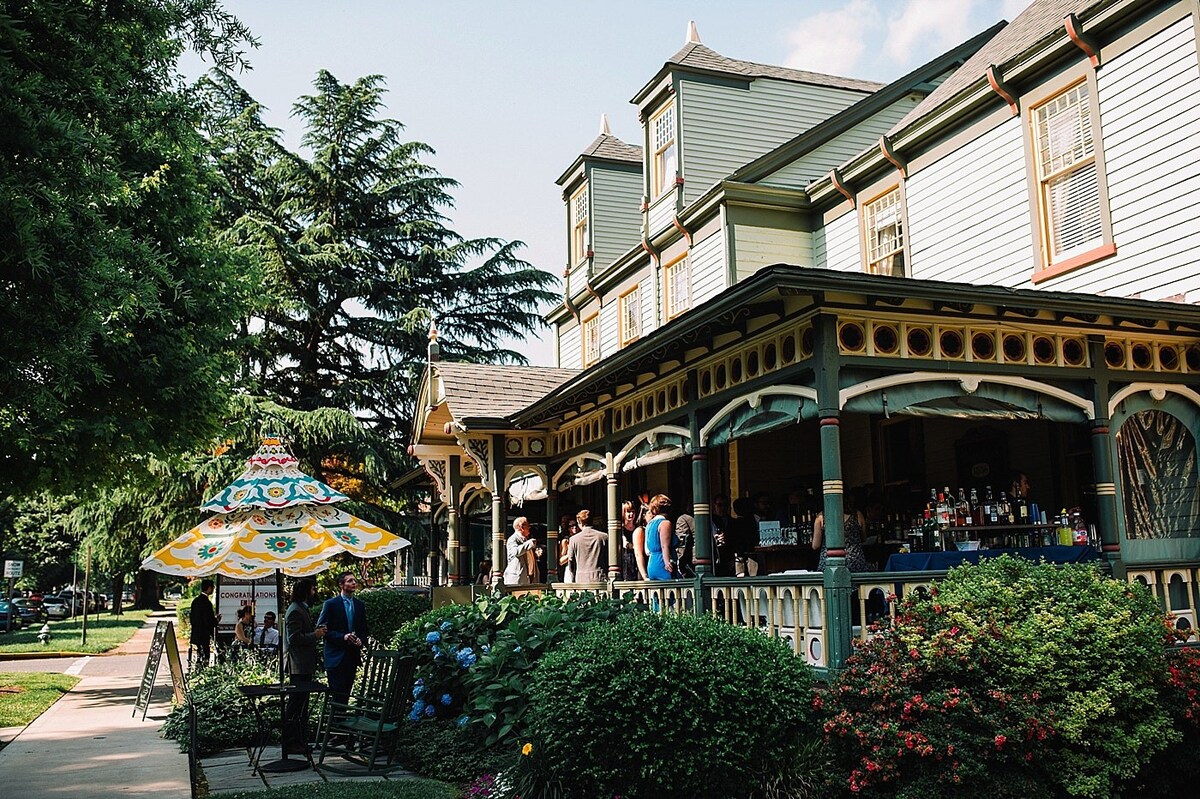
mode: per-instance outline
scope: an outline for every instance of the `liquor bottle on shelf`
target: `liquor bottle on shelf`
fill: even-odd
[[[994,498],[991,486],[988,485],[985,502],[986,514],[988,520],[988,524],[994,525],[999,523],[999,510],[996,502]]]
[[[954,509],[954,522],[956,526],[968,526],[970,523],[970,513],[964,489],[960,487],[958,490],[958,495]]]
[[[999,502],[1000,512],[999,512],[1001,524],[1013,525],[1015,521],[1013,508],[1005,492],[1001,490]]]
[[[946,527],[950,525],[951,521],[951,514],[949,493],[949,489],[947,486],[943,492],[938,492],[936,496],[936,502],[937,524],[941,527]]]
[[[1017,523],[1025,525],[1030,524],[1029,507],[1027,502],[1019,488],[1016,494],[1016,513]]]
[[[972,487],[970,491],[969,505],[971,524],[981,526],[986,523],[985,516],[983,509],[979,502],[978,495],[976,488]]]
[[[1087,525],[1079,511],[1075,511],[1073,517],[1073,544],[1076,546],[1087,546],[1089,542],[1089,533]]]

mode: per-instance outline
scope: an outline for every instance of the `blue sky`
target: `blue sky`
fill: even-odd
[[[614,135],[632,143],[641,143],[636,111],[628,101],[684,43],[688,20],[695,20],[703,44],[729,57],[888,82],[1000,20],[1014,18],[1028,0],[724,0],[609,0],[605,3],[541,0],[344,1],[276,0],[226,0],[225,6],[249,26],[262,44],[248,55],[254,69],[238,77],[252,95],[267,107],[266,122],[283,130],[289,147],[299,147],[300,128],[290,116],[291,106],[323,67],[345,83],[371,73],[387,77],[387,115],[402,122],[410,139],[426,142],[437,151],[429,163],[461,183],[451,215],[453,228],[466,237],[494,236],[526,242],[525,259],[558,276],[566,258],[565,218],[556,179],[598,134],[600,115],[607,112]],[[542,339],[513,344],[537,365],[553,365],[552,332],[543,330]],[[205,67],[193,58],[183,64],[186,73],[198,75]]]

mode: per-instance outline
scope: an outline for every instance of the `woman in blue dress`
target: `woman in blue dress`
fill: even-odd
[[[652,517],[646,528],[645,539],[645,546],[648,557],[647,574],[649,580],[670,580],[678,577],[677,565],[673,561],[678,545],[673,524],[667,517],[671,507],[671,501],[665,494],[659,494],[650,499],[650,513]]]

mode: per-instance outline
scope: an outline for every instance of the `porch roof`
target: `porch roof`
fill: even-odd
[[[976,318],[1002,319],[1013,323],[1045,313],[1057,320],[1071,320],[1084,325],[1145,332],[1156,328],[1200,333],[1200,306],[1078,293],[1013,288],[865,274],[783,264],[768,267],[607,358],[513,412],[510,422],[517,427],[533,427],[621,383],[635,382],[640,373],[656,370],[662,363],[679,358],[684,351],[718,335],[738,329],[739,320],[760,313],[782,313],[781,298],[807,295],[811,300],[810,313],[822,309],[897,307],[914,300],[927,305],[929,315],[935,316],[943,309],[967,309]]]
[[[509,426],[509,418],[579,374],[579,370],[532,366],[439,362],[430,364],[441,381],[443,396],[453,420],[466,427]]]

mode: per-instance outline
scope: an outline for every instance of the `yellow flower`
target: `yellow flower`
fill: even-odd
[[[533,749],[533,746],[531,742],[526,742],[523,746],[521,750],[522,755],[526,756],[530,755]]]

